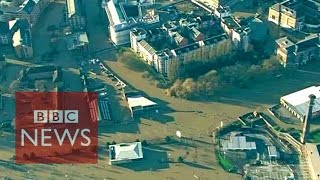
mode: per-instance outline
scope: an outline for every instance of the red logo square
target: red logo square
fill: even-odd
[[[15,121],[16,133],[16,163],[20,164],[41,163],[74,164],[96,164],[98,160],[98,123],[96,117],[98,117],[97,107],[98,95],[95,93],[71,92],[16,92],[16,117]]]

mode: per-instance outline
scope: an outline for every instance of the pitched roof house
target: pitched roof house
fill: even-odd
[[[143,158],[143,154],[141,142],[135,142],[131,143],[123,143],[112,145],[109,146],[109,163],[110,165],[123,163],[127,163],[133,161],[131,160],[141,159]]]

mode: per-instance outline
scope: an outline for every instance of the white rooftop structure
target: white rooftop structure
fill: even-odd
[[[256,150],[256,143],[254,142],[247,142],[245,136],[234,136],[232,137],[231,137],[230,141],[222,141],[222,146],[223,150]]]
[[[109,146],[109,160],[110,164],[120,163],[129,162],[132,160],[137,159],[142,159],[143,157],[142,147],[141,142],[135,142],[131,143],[123,143],[112,145]]]
[[[275,146],[268,146],[268,153],[270,158],[278,158],[279,156],[279,154]]]
[[[312,180],[320,180],[320,151],[320,144],[307,143],[306,145],[306,149],[308,154],[307,155],[307,160],[309,168],[309,170]]]
[[[297,113],[301,116],[303,117],[307,115],[308,108],[310,99],[309,98],[310,95],[313,94],[316,96],[314,108],[313,106],[313,113],[320,111],[320,86],[312,86],[307,88],[282,97],[280,98],[281,103],[285,103],[286,104]]]
[[[135,111],[142,110],[147,108],[152,107],[157,105],[158,104],[144,97],[139,95],[139,96],[128,97],[127,100],[129,105],[129,109],[130,108],[132,112]]]
[[[111,23],[114,25],[122,24],[121,23],[121,21],[117,10],[113,1],[114,0],[110,0],[107,4],[107,9],[108,7],[111,16],[109,16],[113,18],[112,19]]]

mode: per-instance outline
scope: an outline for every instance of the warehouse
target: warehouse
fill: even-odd
[[[290,111],[294,116],[296,116],[299,120],[304,121],[304,119],[307,114],[308,109],[309,105],[309,97],[312,93],[316,96],[315,103],[312,113],[313,113],[313,118],[319,117],[320,113],[320,86],[312,86],[305,89],[287,95],[280,98],[280,104]]]

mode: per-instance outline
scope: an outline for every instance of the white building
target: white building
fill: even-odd
[[[143,158],[143,154],[141,142],[135,142],[131,143],[123,143],[112,145],[109,146],[109,163],[110,165],[124,163],[128,163],[132,161],[133,160],[141,159]]]
[[[147,38],[147,34],[146,30],[139,28],[135,28],[131,30],[130,35],[131,48],[136,52],[138,52],[138,42]]]
[[[121,45],[125,44],[130,43],[130,33],[131,29],[139,27],[146,27],[156,25],[159,23],[159,16],[155,14],[153,9],[148,9],[153,2],[142,2],[138,4],[137,1],[127,1],[115,0],[111,0],[106,3],[105,10],[110,24],[109,26],[110,38],[115,45]],[[142,12],[147,12],[143,15]]]
[[[314,108],[313,106],[313,117],[316,117],[320,115],[320,86],[312,86],[305,89],[289,94],[280,98],[280,104],[282,105],[289,110],[292,114],[296,116],[299,120],[304,121],[306,115],[307,115],[309,104],[310,99],[309,98],[310,95],[313,94],[316,96]]]

